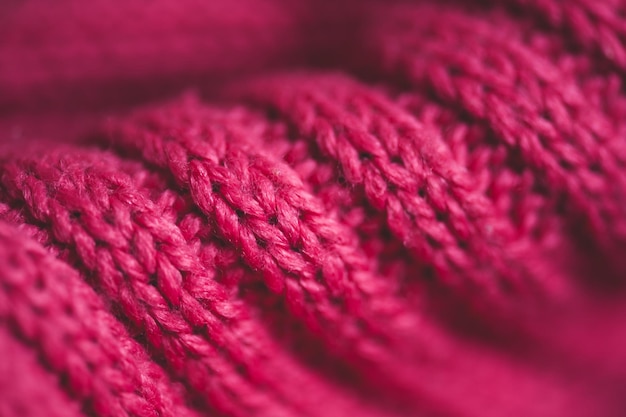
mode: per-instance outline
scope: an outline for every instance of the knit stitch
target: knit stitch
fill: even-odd
[[[0,285],[0,417],[80,416],[369,417],[620,417],[626,413],[626,334],[623,330],[626,264],[626,103],[621,85],[626,59],[623,4],[616,0],[343,1],[338,4],[305,0],[182,1],[157,0],[149,7],[138,0],[120,4],[63,0],[51,8],[41,0],[0,4]]]

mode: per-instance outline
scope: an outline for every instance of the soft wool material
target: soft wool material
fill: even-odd
[[[251,417],[620,417],[626,414],[626,99],[622,85],[626,65],[626,5],[619,0],[399,1],[222,0],[84,1],[11,0],[0,3],[0,417],[197,417],[206,416]]]

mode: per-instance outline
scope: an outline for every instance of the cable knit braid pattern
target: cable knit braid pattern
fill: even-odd
[[[626,184],[626,4],[621,0],[346,0],[337,2],[304,0],[180,0],[80,1],[8,0],[0,3],[0,417],[621,417],[626,415]]]

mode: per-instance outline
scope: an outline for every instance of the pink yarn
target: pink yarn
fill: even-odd
[[[626,350],[624,277],[626,273],[626,107],[621,85],[625,63],[622,4],[613,0],[587,1],[347,1],[337,4],[296,0],[105,2],[5,1],[0,12],[0,417],[33,416],[305,416],[620,417],[626,413]]]

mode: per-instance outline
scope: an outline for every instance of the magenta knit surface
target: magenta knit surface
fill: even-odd
[[[7,0],[0,2],[0,417],[626,417],[626,46],[626,3],[622,0],[344,0],[131,0],[120,2],[101,0]]]

